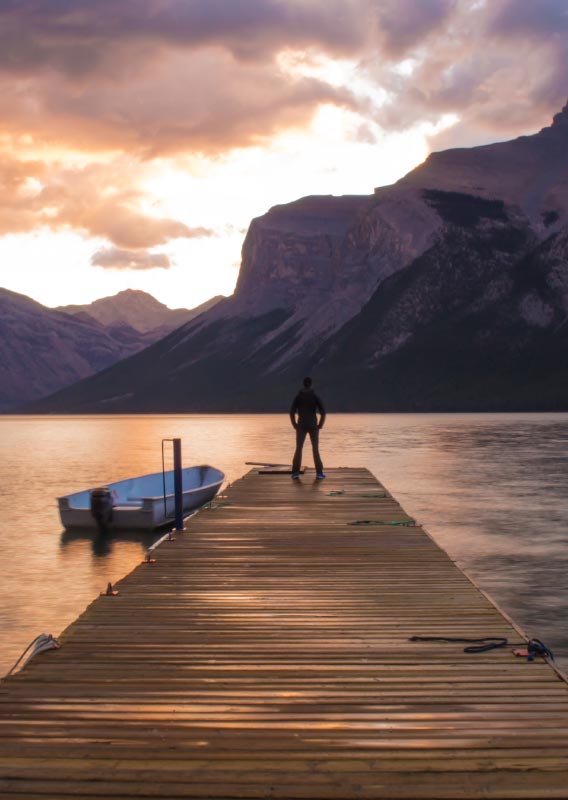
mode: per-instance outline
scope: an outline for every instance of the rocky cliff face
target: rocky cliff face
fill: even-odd
[[[218,306],[204,321],[213,323],[227,318],[244,320],[265,315],[278,310],[281,324],[250,344],[253,351],[273,344],[277,351],[269,370],[279,369],[326,339],[359,312],[381,281],[406,266],[432,243],[441,225],[439,217],[421,198],[420,193],[412,190],[404,192],[390,192],[388,202],[382,196],[320,196],[303,198],[293,203],[274,207],[265,215],[252,221],[243,245],[241,269],[234,296]]]
[[[568,235],[567,229],[541,240],[522,216],[502,203],[435,191],[431,196],[441,213],[449,212],[442,237],[408,268],[389,279],[372,296],[361,313],[325,344],[314,360],[324,385],[330,387],[340,408],[354,408],[354,396],[360,397],[362,408],[391,410],[486,410],[559,409],[568,407],[567,325]],[[457,203],[461,206],[461,220],[454,218]],[[341,385],[334,380],[337,374],[344,376]]]
[[[514,140],[470,149],[455,149],[432,154],[425,163],[407,175],[395,185],[399,191],[411,188],[454,191],[488,199],[499,199],[521,211],[538,234],[544,237],[568,224],[568,104],[554,117],[552,125],[531,136],[523,136]]]
[[[330,398],[330,407],[345,410],[416,409],[568,408],[566,352],[568,265],[568,105],[548,127],[535,135],[484,147],[436,153],[402,180],[367,197],[313,197],[275,208],[252,223],[243,247],[243,261],[236,294],[143,353],[43,404],[42,409],[87,410],[254,410],[284,408],[303,371],[312,371]]]

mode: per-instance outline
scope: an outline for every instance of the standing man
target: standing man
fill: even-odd
[[[326,476],[323,471],[323,466],[319,452],[319,431],[324,425],[326,414],[322,401],[314,392],[312,388],[312,381],[311,377],[304,377],[303,382],[303,387],[296,396],[290,408],[290,417],[292,424],[296,431],[296,448],[293,460],[291,478],[299,479],[303,445],[307,434],[309,434],[311,440],[317,480],[323,480]],[[318,410],[320,414],[319,424],[317,417]]]

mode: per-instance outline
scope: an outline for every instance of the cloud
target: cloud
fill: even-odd
[[[568,7],[565,0],[539,0],[528,3],[524,0],[506,0],[496,5],[491,25],[492,30],[508,38],[519,35],[533,38],[536,36],[560,38],[568,33]]]
[[[100,267],[123,270],[144,270],[157,268],[168,269],[171,265],[169,257],[165,254],[151,253],[144,251],[135,251],[116,248],[104,248],[95,252],[91,258],[91,265]]]
[[[211,235],[209,230],[151,214],[138,176],[152,160],[199,154],[217,160],[232,149],[264,144],[284,130],[306,127],[322,104],[332,104],[355,113],[353,129],[361,141],[372,142],[381,131],[399,131],[426,123],[438,124],[444,115],[455,115],[460,122],[433,139],[434,147],[479,143],[530,131],[564,104],[568,90],[568,25],[565,0],[288,0],[43,0],[4,0],[0,5],[0,92],[3,100],[0,127],[0,233],[31,230],[43,226],[73,229],[108,240],[116,249],[141,251],[161,245],[173,238]],[[356,80],[336,80],[322,72],[286,69],[286,53],[297,56],[297,62],[350,60]],[[52,149],[69,149],[83,156],[80,168],[41,159]],[[1,152],[2,142],[10,142],[11,151]]]
[[[131,249],[155,247],[175,238],[199,238],[214,235],[211,230],[201,227],[190,227],[177,220],[151,216],[140,210],[147,197],[136,186],[138,163],[119,158],[107,164],[92,164],[79,168],[66,168],[59,164],[49,165],[39,161],[25,161],[4,155],[0,160],[0,234],[30,231],[37,228],[46,227],[56,230],[71,228],[92,236],[105,238],[119,248]]]
[[[565,0],[540,0],[536,2],[527,3],[520,0],[505,0],[495,10],[489,25],[491,34],[503,45],[512,50],[519,45],[521,49],[521,59],[524,51],[531,55],[537,54],[534,65],[540,71],[525,84],[519,98],[523,103],[535,105],[540,110],[543,106],[557,108],[563,104],[568,94],[568,7]]]
[[[0,85],[5,129],[15,135],[31,135],[36,143],[71,147],[81,151],[123,151],[144,159],[194,152],[215,156],[234,148],[262,144],[284,129],[306,127],[320,105],[328,103],[359,112],[363,118],[387,129],[400,129],[424,121],[436,122],[446,112],[463,117],[455,135],[469,128],[497,132],[506,137],[550,113],[565,99],[568,38],[565,0],[339,0],[123,0],[5,0],[0,6]],[[313,53],[360,62],[360,74],[376,88],[388,91],[389,102],[379,107],[350,85],[288,73],[278,56],[286,52]],[[399,71],[401,58],[414,65],[407,73]]]
[[[383,46],[384,53],[390,58],[401,58],[416,45],[423,47],[427,38],[431,33],[443,31],[447,20],[456,6],[455,0],[376,0],[376,20],[379,40]]]
[[[424,21],[430,26],[421,29],[419,15],[416,21],[417,37],[401,35],[399,43],[405,64],[380,57],[363,60],[362,68],[368,80],[388,91],[388,102],[366,113],[385,130],[404,130],[411,126],[429,122],[435,124],[445,115],[451,114],[459,118],[458,124],[433,138],[433,147],[465,146],[508,138],[540,128],[545,120],[564,105],[568,91],[568,23],[565,0],[544,0],[527,4],[524,0],[493,0],[489,4],[478,0],[457,0],[452,4],[437,4],[437,15],[433,6]],[[389,51],[398,43],[391,30]]]
[[[281,50],[316,47],[333,54],[356,53],[367,35],[365,18],[360,15],[362,1],[368,15],[367,0],[243,0],[233,3],[222,0],[123,0],[119,3],[109,0],[9,0],[0,4],[0,90],[3,100],[3,115],[13,133],[33,135],[35,142],[62,144],[84,150],[125,150],[147,158],[177,152],[218,153],[231,148],[254,145],[283,128],[304,126],[321,103],[355,104],[350,91],[317,80],[297,78],[294,82],[279,66],[276,56]]]
[[[242,0],[235,2],[220,0],[121,0],[120,4],[113,0],[3,0],[0,10],[0,67],[12,72],[24,74],[48,67],[74,78],[97,72],[112,74],[118,68],[127,70],[127,62],[156,58],[164,48],[192,49],[211,47],[224,49],[240,60],[267,60],[280,49],[290,46],[306,48],[314,45],[335,53],[353,52],[365,37],[369,0]]]
[[[27,232],[37,226],[38,222],[35,209],[35,197],[40,190],[45,174],[45,166],[42,162],[35,160],[19,160],[7,154],[0,154],[0,234]]]
[[[197,152],[214,155],[233,148],[257,145],[282,129],[306,126],[321,103],[331,103],[345,107],[355,107],[356,101],[349,89],[331,86],[321,80],[299,77],[293,80],[275,62],[260,68],[249,62],[236,62],[229,52],[207,49],[182,54],[176,50],[164,53],[158,63],[142,62],[128,79],[112,81],[96,76],[78,86],[70,86],[66,76],[47,72],[19,79],[0,74],[3,112],[14,135],[30,135],[37,144],[56,144],[86,151],[124,151],[145,159],[176,153]]]

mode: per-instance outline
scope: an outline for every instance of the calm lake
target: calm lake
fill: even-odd
[[[529,635],[538,637],[554,650],[561,667],[568,669],[568,629],[565,622],[568,605],[568,414],[416,415],[349,414],[329,416],[320,441],[325,466],[367,466],[404,506]],[[209,463],[223,470],[231,482],[248,470],[245,461],[290,462],[295,437],[286,415],[209,415],[153,416],[127,417],[0,417],[0,556],[2,567],[0,586],[0,675],[6,671],[37,633],[59,634],[107,585],[125,575],[141,561],[152,538],[112,540],[103,549],[90,539],[62,535],[55,497],[127,477],[161,470],[161,439],[175,437],[182,438],[184,465]],[[311,466],[311,452],[306,446],[304,462]]]

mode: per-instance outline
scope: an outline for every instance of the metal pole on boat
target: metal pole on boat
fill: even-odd
[[[183,531],[183,508],[182,485],[182,462],[181,439],[175,438],[173,442],[174,472],[175,515],[175,531]]]

